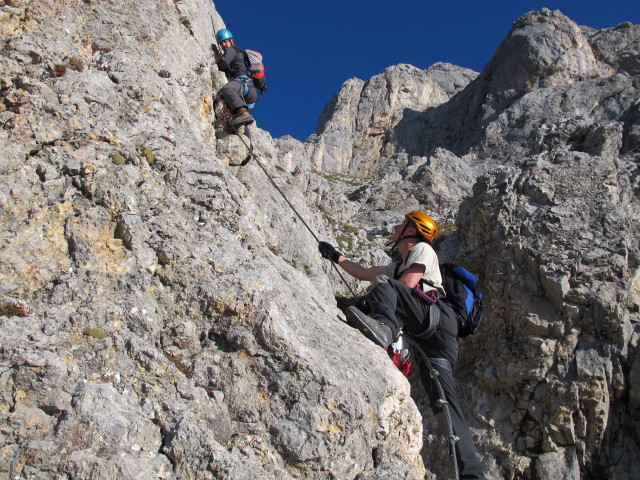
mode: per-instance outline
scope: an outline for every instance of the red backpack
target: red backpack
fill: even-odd
[[[250,73],[255,88],[261,93],[267,92],[266,83],[266,70],[263,62],[263,58],[260,52],[248,49],[242,51],[245,55],[245,62]]]

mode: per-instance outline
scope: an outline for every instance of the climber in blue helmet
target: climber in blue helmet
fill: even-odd
[[[250,112],[257,99],[257,91],[251,79],[245,52],[235,45],[232,33],[227,29],[221,29],[215,34],[216,41],[224,52],[217,62],[218,69],[225,73],[229,82],[218,92],[233,115],[230,123],[233,127],[251,124],[254,120]]]

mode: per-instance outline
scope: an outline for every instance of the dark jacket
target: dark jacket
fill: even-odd
[[[247,63],[245,59],[245,53],[238,47],[233,45],[227,49],[223,55],[217,62],[218,69],[226,74],[228,81],[244,75],[249,77],[250,73],[247,67]]]

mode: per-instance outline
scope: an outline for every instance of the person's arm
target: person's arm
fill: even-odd
[[[235,57],[237,53],[235,49],[232,45],[231,47],[226,50],[221,57],[217,60],[216,64],[219,70],[226,73],[230,70],[230,66]]]
[[[366,268],[357,263],[349,260],[330,244],[326,242],[319,242],[319,251],[324,258],[328,259],[337,264],[348,274],[359,280],[368,281],[373,281],[381,273],[381,269],[377,266]]]
[[[404,270],[403,269],[402,276],[397,280],[413,289],[419,283],[422,278],[426,268],[424,264],[414,263]]]
[[[339,256],[337,264],[347,273],[355,278],[359,280],[367,281],[371,281],[375,280],[377,276],[381,274],[381,269],[377,266],[366,268],[357,263],[352,261],[348,259],[342,255]]]

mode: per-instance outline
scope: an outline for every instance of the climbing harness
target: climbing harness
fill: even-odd
[[[242,75],[234,79],[234,81],[238,81],[241,85],[239,91],[240,96],[245,104],[246,104],[248,109],[252,109],[255,107],[255,103],[247,104],[245,96],[249,94],[249,83],[253,81],[246,75]]]
[[[249,160],[244,161],[241,165],[245,165],[252,157],[276,189],[284,199],[306,228],[317,242],[320,243],[320,240],[289,200],[284,193],[269,174],[266,169],[255,154],[252,147],[247,144],[242,135],[239,134],[235,126],[231,125],[232,128],[236,134],[241,140],[249,152]],[[333,268],[347,287],[352,295],[355,297],[357,296],[342,274],[334,263],[330,262]]]
[[[451,416],[449,409],[449,403],[446,399],[442,385],[439,379],[440,373],[432,366],[435,364],[444,369],[451,371],[450,363],[445,359],[428,357],[421,349],[416,341],[405,335],[401,336],[410,343],[421,357],[429,370],[429,374],[434,381],[437,389],[439,397],[437,403],[442,409],[444,414],[447,427],[447,435],[448,439],[450,456],[452,460],[454,471],[454,476],[455,480],[459,480],[459,472],[455,447],[459,439],[455,434],[453,430],[453,426]]]

